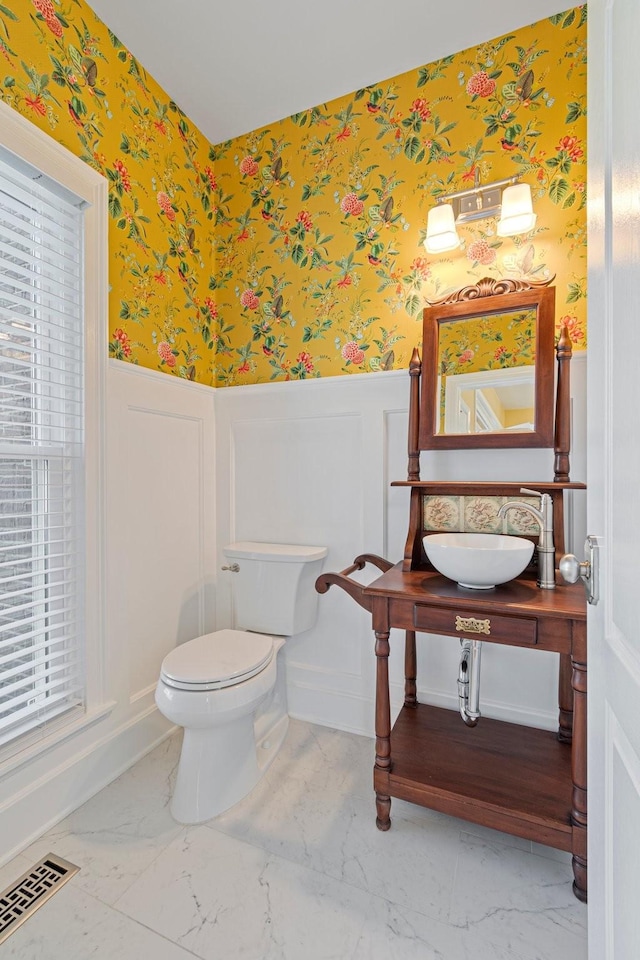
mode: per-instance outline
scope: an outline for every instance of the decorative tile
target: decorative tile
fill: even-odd
[[[462,498],[450,496],[426,495],[423,498],[423,529],[435,531],[459,531],[461,527],[460,502]]]
[[[494,533],[498,534],[503,532],[503,522],[498,516],[499,509],[505,498],[484,496],[477,497],[464,497],[464,513],[463,528],[464,532]]]
[[[513,509],[508,511],[507,516],[505,519],[504,532],[511,535],[518,535],[539,536],[540,530],[539,525],[529,512],[521,509]],[[529,504],[535,508],[539,508],[539,502],[538,498],[518,497],[518,501]],[[508,502],[508,498],[502,498],[504,502]]]

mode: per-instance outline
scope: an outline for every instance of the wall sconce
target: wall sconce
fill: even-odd
[[[500,217],[497,228],[498,236],[511,236],[529,232],[535,226],[536,216],[533,211],[530,185],[520,182],[516,176],[480,186],[479,175],[476,169],[474,187],[452,193],[439,198],[436,205],[428,213],[426,238],[424,244],[429,253],[443,253],[461,246],[456,225],[492,217]]]

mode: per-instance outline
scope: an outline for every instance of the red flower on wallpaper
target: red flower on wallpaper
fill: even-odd
[[[358,197],[355,193],[352,192],[345,195],[340,204],[342,211],[346,214],[358,216],[363,212],[364,206],[363,202]]]
[[[468,94],[473,96],[488,97],[495,91],[496,85],[496,81],[488,76],[485,71],[477,71],[469,80],[466,88]]]
[[[495,250],[490,247],[486,240],[480,239],[471,243],[467,251],[467,259],[473,262],[478,262],[484,265],[491,265],[495,260],[497,255]]]
[[[416,257],[412,263],[410,269],[418,274],[422,280],[427,280],[431,275],[431,269],[426,258],[422,257]]]
[[[210,190],[216,190],[217,186],[217,182],[213,171],[210,166],[206,166],[204,173],[207,179]]]
[[[365,357],[364,353],[356,341],[348,341],[344,346],[341,351],[343,359],[348,362],[358,365],[364,361]]]
[[[584,339],[585,335],[579,324],[578,319],[574,316],[570,315],[561,316],[559,323],[560,327],[564,325],[566,326],[572,343],[578,343]]]
[[[256,294],[251,289],[247,289],[241,294],[240,301],[242,306],[250,310],[256,310],[259,306],[260,301]]]
[[[25,101],[28,106],[36,113],[42,116],[46,116],[46,106],[42,99],[39,95],[34,98],[29,97],[25,97]]]
[[[421,120],[426,121],[432,116],[428,102],[422,98],[416,98],[411,105],[411,112],[415,112],[419,114]]]
[[[51,0],[33,0],[33,4],[38,12],[41,14],[51,32],[59,39],[63,34],[63,28],[61,23],[56,14],[55,9]]]
[[[458,361],[460,363],[465,363],[469,362],[473,359],[474,355],[474,351],[468,348],[459,356]]]
[[[352,279],[350,275],[346,274],[342,279],[338,281],[337,286],[343,289],[351,285],[352,283]]]
[[[176,358],[172,351],[170,344],[166,341],[161,341],[158,345],[157,350],[158,354],[161,359],[168,367],[173,368],[176,363]]]
[[[114,167],[117,171],[119,173],[122,186],[125,192],[131,192],[131,182],[128,171],[124,163],[117,158],[114,162]]]
[[[559,151],[566,151],[572,161],[579,160],[584,154],[583,150],[579,145],[578,137],[566,135],[561,139],[556,149]]]
[[[239,169],[242,174],[246,176],[255,176],[259,168],[257,163],[251,156],[247,156],[239,163]]]
[[[167,193],[161,190],[157,195],[157,201],[162,211],[170,221],[174,221],[176,215],[171,203],[171,199]]]
[[[296,221],[301,223],[305,231],[310,231],[313,227],[311,216],[306,210],[302,210],[297,214]]]
[[[117,342],[120,346],[121,351],[124,357],[127,358],[131,355],[132,350],[129,336],[124,331],[122,328],[116,328],[113,334],[113,340]]]
[[[297,358],[295,362],[302,363],[305,368],[306,372],[312,372],[314,367],[311,355],[306,352],[301,352]]]
[[[217,306],[213,300],[209,297],[206,297],[204,301],[205,306],[209,313],[211,318],[214,319],[218,316],[218,311]]]

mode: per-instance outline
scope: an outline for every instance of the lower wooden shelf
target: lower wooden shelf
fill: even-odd
[[[456,711],[420,704],[415,707],[403,707],[391,733],[391,770],[374,769],[374,783],[376,792],[412,802],[467,820],[568,851],[572,848],[572,830],[570,820],[572,780],[571,775],[571,746],[559,742],[556,733],[482,717],[476,727],[466,727]]]

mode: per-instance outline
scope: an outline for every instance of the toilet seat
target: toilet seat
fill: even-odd
[[[274,652],[274,642],[272,636],[231,629],[223,629],[194,639],[177,647],[166,656],[161,666],[161,680],[169,686],[180,690],[205,691],[220,689],[241,683],[261,672],[272,659]]]

